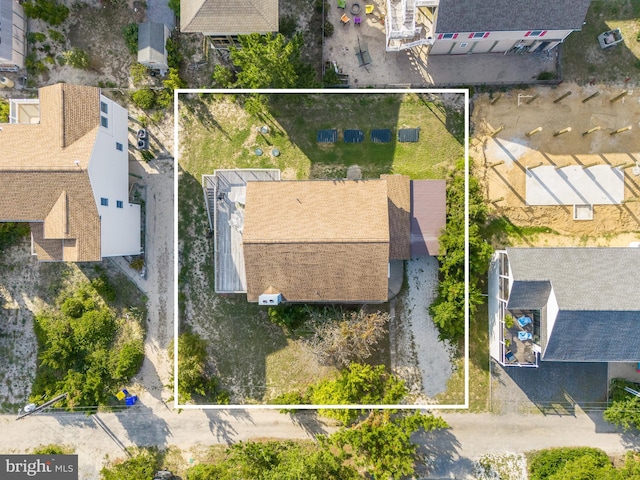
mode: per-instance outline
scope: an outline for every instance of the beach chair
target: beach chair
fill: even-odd
[[[342,14],[341,18],[341,22],[344,26],[345,25],[348,23],[350,19],[346,14]]]
[[[365,13],[368,15],[372,13],[373,13],[374,9],[374,5],[372,4],[365,6]]]

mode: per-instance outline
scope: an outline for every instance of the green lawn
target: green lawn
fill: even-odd
[[[213,95],[181,96],[179,114],[180,176],[178,193],[180,256],[181,267],[179,273],[179,308],[181,321],[210,341],[211,366],[220,378],[222,387],[231,391],[233,403],[261,403],[290,389],[303,389],[306,385],[335,374],[335,369],[317,365],[305,355],[297,341],[285,335],[281,328],[271,324],[264,309],[246,302],[246,295],[216,295],[213,290],[213,242],[205,236],[208,225],[201,185],[201,176],[223,168],[279,168],[286,179],[329,178],[345,178],[348,165],[360,165],[364,178],[376,178],[382,173],[403,173],[415,178],[444,178],[446,170],[463,154],[463,117],[411,94],[272,95],[269,109],[255,115],[250,114],[241,106],[245,98],[229,94]],[[365,130],[365,142],[350,146],[341,141],[331,146],[316,144],[316,131],[323,128],[357,128]],[[420,142],[413,144],[395,144],[395,132],[402,127],[420,127]],[[368,137],[370,128],[391,128],[394,141],[385,145],[373,144]],[[257,129],[265,124],[270,130],[264,136]],[[270,154],[273,147],[280,149],[277,158]],[[255,154],[256,147],[265,152],[261,157]]]
[[[586,19],[581,31],[572,33],[562,47],[562,67],[564,79],[585,83],[595,79],[599,83],[621,82],[630,77],[637,85],[640,74],[640,43],[637,38],[640,33],[640,0],[594,0],[591,4]],[[624,38],[624,42],[608,49],[602,50],[598,43],[597,36],[601,33],[614,28],[620,28]]]

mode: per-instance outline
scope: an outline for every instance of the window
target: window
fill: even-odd
[[[536,31],[528,31],[525,35],[525,37],[540,37],[544,36],[547,32],[547,31],[538,30]]]
[[[116,149],[119,151],[123,151],[123,145],[122,143],[116,142]]]
[[[469,38],[476,39],[482,38],[486,38],[489,36],[489,32],[474,32],[476,33],[471,33],[469,36]]]
[[[108,114],[108,107],[107,103],[101,101],[100,104],[100,109],[102,113]]]
[[[119,208],[123,208],[123,201],[118,200],[117,202],[116,200],[116,207]]]
[[[101,202],[101,206],[108,206],[108,199],[103,197],[102,196],[100,200]]]
[[[468,43],[466,42],[464,42],[460,44],[460,48],[466,48],[468,45]]]
[[[101,126],[107,128],[108,128],[108,121],[107,117],[101,116]]]
[[[458,33],[447,33],[443,34],[439,34],[437,39],[442,40],[455,39],[458,37]]]

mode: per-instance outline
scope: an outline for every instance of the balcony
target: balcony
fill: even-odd
[[[524,311],[512,312],[505,311],[502,328],[501,351],[502,363],[506,366],[518,366],[537,367],[539,358],[540,348],[540,324],[539,320],[540,316],[538,311],[522,312]]]
[[[434,41],[435,12],[438,2],[421,0],[387,0],[387,15],[385,24],[387,43],[386,51],[399,51],[422,45],[432,45]]]

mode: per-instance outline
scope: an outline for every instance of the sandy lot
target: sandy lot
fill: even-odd
[[[640,126],[640,93],[634,90],[617,102],[610,101],[623,90],[601,85],[578,86],[574,84],[563,84],[557,88],[535,88],[506,92],[493,106],[487,94],[475,98],[472,119],[475,130],[469,153],[475,160],[478,175],[482,178],[486,195],[495,214],[507,216],[516,225],[547,226],[559,233],[574,238],[561,240],[565,243],[623,245],[638,239],[637,231],[640,227],[640,169],[624,168],[624,201],[618,205],[595,205],[593,221],[574,221],[572,205],[554,206],[527,206],[525,187],[526,169],[539,166],[604,165],[632,167],[640,161],[640,145],[636,131]],[[542,244],[552,241],[548,235],[540,235],[537,240]],[[633,129],[617,134],[611,133],[628,125]],[[557,136],[553,134],[568,127],[572,128],[570,132]],[[558,97],[570,91],[571,95],[555,104]],[[582,101],[597,91],[600,95],[587,102]],[[582,135],[593,127],[601,127],[598,131]],[[542,127],[540,132],[527,136],[530,131]],[[502,127],[504,127],[494,138],[490,135]],[[531,104],[526,104],[536,95]]]

